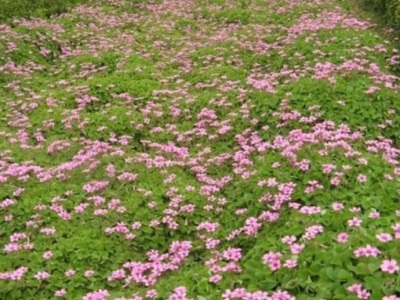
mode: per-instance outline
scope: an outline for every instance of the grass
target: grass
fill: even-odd
[[[64,13],[70,8],[76,5],[86,3],[89,1],[87,0],[53,0],[49,1],[45,0],[20,0],[16,1],[10,0],[3,0],[0,7],[0,22],[13,21],[11,20],[21,18],[44,17],[49,17],[63,13]]]

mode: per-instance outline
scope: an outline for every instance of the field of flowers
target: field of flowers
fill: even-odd
[[[94,0],[50,19],[20,19],[0,26],[0,300],[32,299],[109,300],[268,300],[347,299],[400,300],[400,80],[399,53],[392,32],[376,31],[374,23],[351,14],[350,0],[166,0],[160,1]]]

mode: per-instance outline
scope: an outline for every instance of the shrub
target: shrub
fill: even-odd
[[[368,9],[372,10],[380,15],[385,23],[389,25],[394,26],[398,29],[400,29],[400,1],[398,0],[363,0],[364,4],[364,6]]]

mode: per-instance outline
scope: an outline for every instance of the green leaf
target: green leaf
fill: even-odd
[[[22,294],[20,290],[16,289],[12,289],[14,290],[11,290],[10,294],[13,298],[14,299],[19,299],[21,298],[21,294]]]
[[[271,290],[277,286],[278,284],[278,282],[271,280],[264,280],[266,281],[262,281],[262,285],[263,289],[267,290]]]
[[[357,275],[368,275],[369,273],[369,271],[367,265],[364,263],[359,263],[356,267],[356,271]]]
[[[322,280],[323,279],[329,279],[328,282],[329,280],[334,281],[336,279],[336,275],[335,270],[331,267],[327,267],[322,269],[321,270],[319,274]]]
[[[368,263],[367,268],[370,274],[372,274],[376,271],[380,269],[380,264],[379,262],[375,262],[373,263]]]
[[[208,283],[207,279],[203,280],[202,280],[197,284],[197,288],[198,292],[205,293],[209,292],[208,291],[209,286]]]
[[[296,288],[299,284],[299,280],[296,278],[295,279],[289,280],[284,286],[285,289],[292,289]]]
[[[398,276],[396,280],[395,286],[395,290],[398,292],[400,292],[400,276]]]
[[[383,281],[382,288],[382,289],[386,294],[393,293],[396,285],[395,279],[393,278],[387,278],[387,279]]]
[[[371,290],[375,292],[380,291],[382,290],[383,282],[384,281],[380,278],[369,276],[368,276],[364,278],[365,286],[366,289]]]
[[[345,299],[348,294],[347,290],[342,286],[335,288],[334,294],[336,299]]]
[[[343,269],[340,269],[336,271],[336,275],[337,279],[343,280],[347,280],[347,281],[352,279],[352,274],[349,272]]]

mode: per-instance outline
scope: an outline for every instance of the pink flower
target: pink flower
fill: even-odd
[[[69,277],[73,277],[71,276],[75,275],[76,272],[72,269],[70,269],[65,272],[65,276]]]
[[[357,298],[362,299],[369,299],[369,298],[371,294],[366,290],[365,289],[358,291],[356,294]]]
[[[42,257],[45,259],[50,259],[53,255],[52,251],[48,251],[44,252],[44,253]]]
[[[227,260],[236,261],[236,262],[240,260],[242,256],[241,251],[243,251],[239,248],[229,248],[223,252],[222,256]]]
[[[95,272],[92,270],[87,270],[84,272],[84,276],[87,277],[89,277],[93,276]]]
[[[391,234],[387,233],[379,233],[381,234],[377,234],[376,237],[378,240],[385,243],[393,240],[393,238]]]
[[[304,239],[311,240],[315,238],[318,234],[323,232],[324,230],[322,226],[320,225],[315,225],[313,226],[307,227],[306,230],[305,234],[302,236]]]
[[[337,186],[340,184],[341,178],[337,176],[333,177],[330,181],[332,185]]]
[[[383,300],[400,300],[400,297],[398,297],[395,295],[389,295],[391,296],[386,296],[381,299]]]
[[[368,217],[372,219],[375,219],[380,217],[380,213],[376,211],[372,211],[374,212],[369,213]]]
[[[305,247],[305,245],[303,244],[294,243],[290,245],[290,250],[292,254],[298,254],[302,252],[302,251]]]
[[[362,222],[362,220],[356,217],[352,218],[352,219],[347,221],[347,223],[350,227],[354,227],[357,228],[361,226]]]
[[[356,292],[362,290],[362,285],[360,284],[352,284],[351,286],[347,287],[347,290],[350,292]]]
[[[364,249],[365,249],[365,252],[367,257],[372,256],[370,257],[375,257],[379,255],[381,253],[379,249],[368,244],[369,245],[366,245]]]
[[[55,296],[58,297],[64,297],[67,293],[65,289],[60,289],[59,291],[58,289],[55,293]]]
[[[106,300],[109,296],[110,295],[108,291],[106,290],[97,290],[99,291],[92,292],[85,295],[82,299],[85,300]]]
[[[146,297],[149,298],[153,298],[157,297],[158,293],[156,290],[152,289],[150,291],[149,289],[146,293]]]
[[[337,240],[340,243],[347,243],[348,241],[349,235],[347,233],[343,232],[339,234],[338,233]]]
[[[274,271],[279,270],[281,267],[280,257],[283,255],[279,252],[268,252],[262,257],[263,263],[268,265],[271,270]]]
[[[286,267],[290,269],[295,268],[297,265],[297,260],[295,259],[289,259],[284,262],[284,267]]]
[[[360,183],[365,183],[367,180],[367,176],[363,174],[359,174],[357,178],[357,181]]]
[[[380,267],[383,272],[387,272],[388,273],[393,274],[399,270],[399,267],[396,260],[384,260],[381,265]]]
[[[332,209],[335,211],[339,211],[343,209],[344,209],[344,205],[342,203],[336,202],[332,204]]]
[[[359,207],[354,207],[350,208],[350,210],[352,213],[356,213],[361,211],[361,208]]]
[[[355,293],[358,299],[369,299],[370,295],[370,294],[367,290],[363,289],[362,285],[360,284],[354,284],[350,286],[346,289],[350,292]]]
[[[275,162],[272,164],[272,168],[278,168],[282,165],[278,162]]]
[[[366,245],[365,247],[361,247],[357,249],[354,251],[354,255],[357,257],[375,257],[379,255],[381,253],[379,249],[370,245]]]
[[[25,267],[21,267],[12,271],[0,273],[0,280],[7,280],[18,281],[22,279],[22,278],[28,270],[29,269]]]
[[[288,244],[286,245],[290,245],[293,244],[296,240],[296,236],[285,236],[281,239],[282,243]]]
[[[173,294],[170,295],[168,299],[169,300],[186,300],[187,292],[187,291],[186,287],[182,286],[175,288]]]
[[[43,272],[39,272],[35,274],[34,278],[36,278],[36,279],[41,281],[46,279],[50,277],[50,274],[47,272],[41,271]]]
[[[271,299],[275,300],[295,300],[295,297],[291,296],[288,292],[279,290],[276,290],[272,295]]]
[[[215,283],[219,282],[222,278],[222,276],[218,274],[214,275],[209,278],[209,282],[214,283]]]

